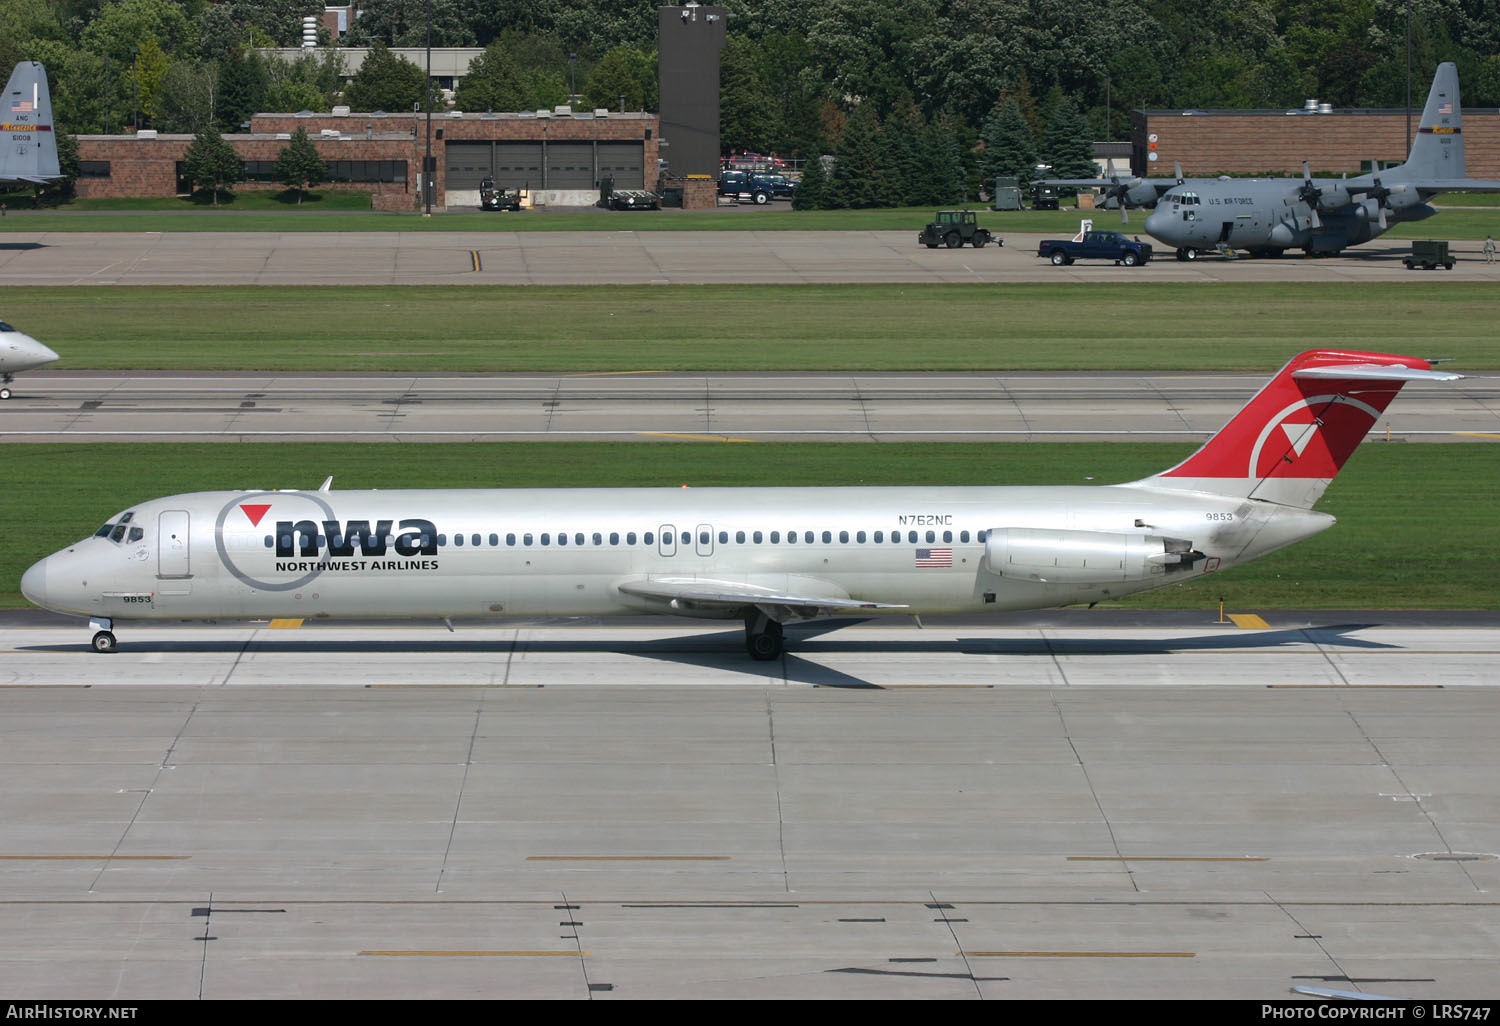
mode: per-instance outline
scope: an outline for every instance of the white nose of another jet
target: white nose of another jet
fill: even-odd
[[[58,354],[45,345],[31,337],[20,333],[14,333],[8,340],[17,367],[34,368],[59,360]]]
[[[24,572],[20,584],[21,592],[26,599],[35,605],[42,608],[48,608],[46,558],[37,562]]]

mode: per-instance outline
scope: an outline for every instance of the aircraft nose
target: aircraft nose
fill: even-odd
[[[47,567],[48,559],[43,559],[34,564],[24,572],[20,584],[21,592],[26,599],[35,605],[44,608],[48,608],[47,599]]]
[[[59,359],[59,355],[44,344],[28,336],[23,342],[23,351],[27,359],[36,361],[36,365],[40,365],[53,362]]]
[[[1164,230],[1170,222],[1170,216],[1162,211],[1154,211],[1145,219],[1144,226],[1147,233],[1163,241],[1170,241],[1165,238]]]

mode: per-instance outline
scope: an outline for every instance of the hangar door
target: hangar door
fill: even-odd
[[[511,189],[524,187],[541,188],[543,184],[542,167],[542,145],[541,141],[523,142],[497,142],[493,144],[493,173],[497,186]]]
[[[597,178],[594,166],[594,144],[590,142],[548,142],[545,153],[547,171],[546,188],[553,190],[591,190],[596,187]]]
[[[457,141],[446,141],[446,189],[451,190],[477,190],[485,176],[493,177],[499,188],[593,190],[604,177],[612,175],[616,189],[640,189],[646,187],[644,168],[644,145],[641,141],[625,142]]]
[[[445,154],[446,164],[445,189],[450,190],[478,190],[482,178],[491,175],[492,142],[447,141]]]
[[[647,187],[643,167],[644,146],[642,142],[602,142],[597,142],[598,178],[613,177],[616,189],[642,189]]]

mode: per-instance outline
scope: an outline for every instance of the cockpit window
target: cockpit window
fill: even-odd
[[[17,330],[6,322],[0,322],[0,332],[13,332]]]
[[[134,515],[132,511],[123,514],[115,521],[104,524],[94,533],[93,537],[104,537],[115,543],[126,541],[133,542],[140,541],[144,536],[144,529],[140,527],[129,527]]]

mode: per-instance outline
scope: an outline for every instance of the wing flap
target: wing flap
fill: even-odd
[[[908,608],[904,605],[870,602],[852,598],[831,583],[807,578],[798,579],[795,587],[774,588],[742,581],[696,578],[648,578],[626,581],[617,585],[619,591],[627,595],[667,603],[671,612],[683,615],[698,615],[715,612],[728,613],[752,607],[786,609],[806,618],[824,613]]]

